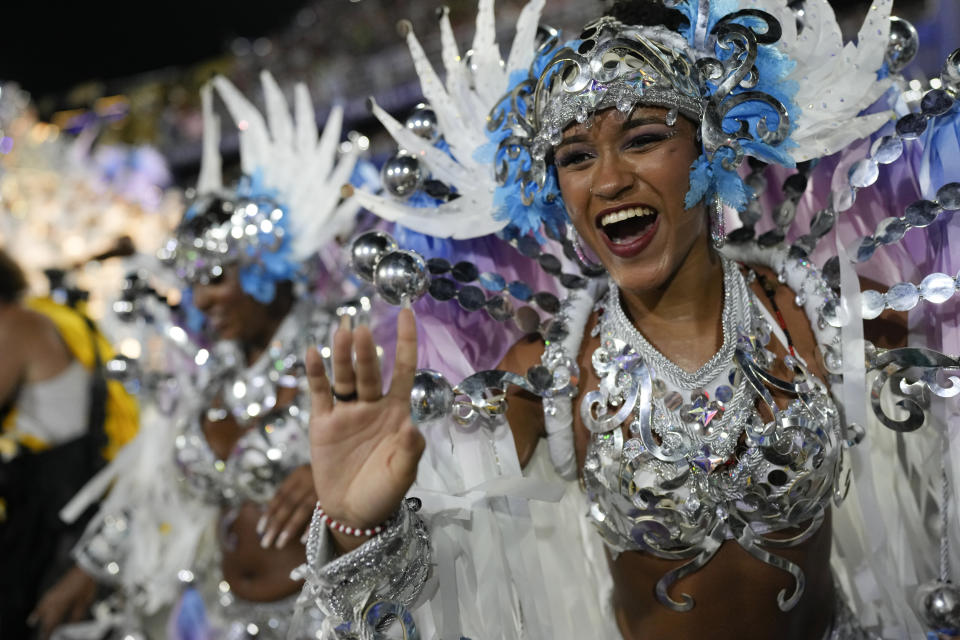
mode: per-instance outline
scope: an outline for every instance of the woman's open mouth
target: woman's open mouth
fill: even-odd
[[[640,205],[633,205],[606,211],[597,216],[596,223],[603,239],[612,253],[625,258],[635,256],[646,248],[652,240],[658,228],[659,213],[651,207]]]

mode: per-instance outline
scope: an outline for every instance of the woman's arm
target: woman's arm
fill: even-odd
[[[14,396],[19,385],[25,379],[26,371],[26,362],[23,335],[24,328],[19,318],[19,309],[12,307],[5,308],[0,316],[0,353],[4,354],[0,363],[0,407],[3,407],[14,400]]]
[[[545,437],[545,428],[542,401],[540,397],[518,387],[512,387],[507,393],[508,406],[506,416],[512,432],[517,453],[521,466],[525,468],[530,460],[541,438]],[[524,376],[529,368],[538,364],[545,348],[540,336],[526,336],[513,346],[507,353],[497,368]]]

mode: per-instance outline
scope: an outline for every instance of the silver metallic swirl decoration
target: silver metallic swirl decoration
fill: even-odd
[[[871,359],[870,366],[880,372],[871,386],[871,404],[874,414],[886,427],[898,432],[912,432],[923,426],[929,402],[929,393],[945,398],[956,397],[960,392],[960,359],[926,348],[901,348],[876,353]],[[898,408],[908,413],[903,420],[893,419],[885,413],[882,406],[882,395],[885,388],[894,398],[901,398],[895,403]]]
[[[771,145],[781,144],[788,135],[790,120],[785,106],[771,95],[758,91],[749,91],[757,85],[759,73],[755,65],[758,44],[770,44],[779,40],[782,32],[778,21],[770,14],[757,10],[743,10],[728,15],[721,19],[714,28],[718,47],[731,52],[724,60],[702,58],[696,62],[704,81],[717,82],[717,88],[710,94],[704,109],[701,129],[705,151],[711,154],[722,148],[729,149],[734,155],[733,159],[725,158],[722,163],[724,169],[733,170],[743,161],[744,153],[738,141],[755,139],[746,120],[737,119],[738,128],[730,133],[724,130],[723,123],[733,109],[747,102],[762,102],[777,115],[776,123],[769,122],[766,116],[756,123],[756,134],[761,142]],[[759,31],[732,21],[744,17],[763,22],[764,29]],[[745,90],[734,94],[737,89]]]

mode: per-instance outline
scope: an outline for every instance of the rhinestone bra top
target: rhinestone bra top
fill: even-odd
[[[312,336],[326,335],[330,326],[329,316],[307,305],[298,305],[285,319],[265,353],[251,367],[245,367],[238,346],[231,343],[219,343],[204,366],[203,407],[218,405],[223,408],[206,408],[206,419],[213,421],[223,420],[230,414],[245,430],[226,459],[220,459],[212,450],[203,432],[202,412],[198,411],[182,420],[178,426],[174,455],[185,485],[196,497],[208,503],[236,505],[248,500],[262,503],[271,499],[278,485],[294,468],[310,463],[308,434],[309,398],[305,385],[303,356]],[[296,395],[289,405],[277,407],[277,391],[284,388],[296,389]]]
[[[838,498],[844,433],[837,409],[823,383],[815,379],[798,359],[788,355],[783,360],[794,376],[789,382],[775,377],[769,372],[776,356],[766,348],[771,338],[771,326],[733,261],[724,259],[723,347],[698,372],[687,373],[654,349],[633,326],[621,308],[618,288],[612,283],[600,303],[599,346],[592,355],[592,364],[600,381],[599,388],[586,394],[580,404],[581,418],[591,433],[583,468],[591,519],[613,551],[641,550],[666,559],[690,559],[663,577],[656,586],[657,599],[672,609],[685,612],[695,605],[687,593],[675,601],[668,592],[674,582],[704,566],[725,540],[734,539],[752,556],[794,575],[793,593],[781,592],[777,599],[782,610],[792,609],[803,593],[804,579],[801,568],[765,549],[796,546],[811,537],[821,525],[830,499]],[[789,405],[781,410],[775,403],[770,388],[790,395]],[[769,533],[787,529],[798,529],[793,537],[768,538]]]

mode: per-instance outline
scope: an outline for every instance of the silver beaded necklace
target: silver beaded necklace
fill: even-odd
[[[691,390],[700,388],[717,377],[722,369],[728,366],[732,360],[737,344],[737,326],[747,326],[749,309],[749,290],[735,263],[731,260],[721,256],[724,279],[724,303],[721,322],[722,326],[723,342],[718,352],[696,371],[688,372],[673,362],[648,342],[627,317],[623,309],[618,288],[611,279],[604,314],[609,314],[610,327],[615,335],[634,347],[644,360],[663,378],[679,388]]]

